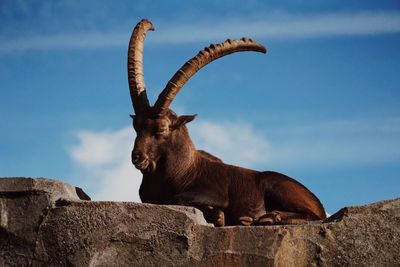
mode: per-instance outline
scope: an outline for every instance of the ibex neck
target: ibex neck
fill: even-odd
[[[182,187],[186,185],[189,181],[187,179],[187,173],[189,173],[194,166],[196,158],[196,150],[194,145],[190,138],[186,128],[179,129],[180,134],[171,140],[170,147],[165,155],[165,170],[164,174],[166,179],[177,187],[177,189]]]

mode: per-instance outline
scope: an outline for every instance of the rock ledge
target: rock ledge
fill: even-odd
[[[55,180],[23,178],[0,178],[0,266],[7,266],[204,266],[358,266],[362,265],[375,266],[400,266],[400,199],[389,200],[376,203],[370,205],[344,208],[323,222],[314,222],[295,226],[229,227],[216,228],[206,223],[200,211],[192,207],[164,206],[126,202],[94,202],[79,188]]]

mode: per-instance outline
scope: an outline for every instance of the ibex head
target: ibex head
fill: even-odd
[[[185,84],[196,72],[209,63],[219,58],[232,53],[244,51],[254,51],[266,53],[266,49],[260,44],[250,39],[244,38],[237,40],[227,40],[220,44],[213,44],[200,51],[196,56],[186,62],[174,75],[168,82],[156,101],[154,106],[150,106],[146,93],[143,69],[143,46],[146,32],[155,29],[150,21],[144,19],[138,23],[134,29],[130,40],[128,52],[128,74],[130,93],[135,114],[130,116],[133,118],[133,125],[137,134],[134,148],[132,152],[132,162],[137,168],[143,172],[154,172],[162,160],[164,156],[173,150],[175,154],[180,152],[183,149],[194,148],[189,138],[185,124],[193,120],[196,115],[184,116],[177,116],[169,107],[171,103],[179,91]]]

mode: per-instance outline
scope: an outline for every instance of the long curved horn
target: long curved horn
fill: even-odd
[[[132,103],[134,109],[136,114],[142,113],[150,107],[146,92],[144,79],[143,64],[143,51],[144,41],[146,34],[148,30],[154,30],[154,27],[150,21],[146,19],[143,19],[136,25],[132,33],[129,44],[128,53],[128,61],[127,65],[128,71],[128,77],[130,92]]]
[[[219,58],[232,53],[246,51],[254,51],[264,53],[266,53],[266,48],[262,45],[248,38],[243,38],[239,40],[232,40],[228,39],[224,42],[219,44],[212,44],[199,52],[196,56],[187,61],[174,75],[169,81],[159,96],[154,106],[155,113],[161,115],[166,113],[171,103],[179,91],[192,76],[203,67],[209,63]]]

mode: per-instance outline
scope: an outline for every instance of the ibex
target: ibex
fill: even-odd
[[[291,224],[326,218],[324,209],[318,198],[304,186],[292,178],[276,172],[269,171],[261,172],[226,164],[209,153],[196,149],[189,135],[186,124],[195,119],[196,115],[177,116],[169,107],[171,103],[179,91],[196,72],[209,63],[228,54],[244,51],[253,51],[266,53],[266,49],[260,44],[250,39],[228,40],[220,44],[213,44],[201,51],[181,67],[168,82],[153,106],[150,105],[146,93],[143,69],[143,44],[147,31],[155,29],[150,21],[142,19],[133,30],[128,49],[128,76],[131,99],[135,114],[131,116],[133,120],[133,126],[137,134],[131,156],[132,162],[144,175],[139,191],[140,199],[145,203],[194,206],[202,210],[207,221],[217,226],[232,225],[250,225]]]

